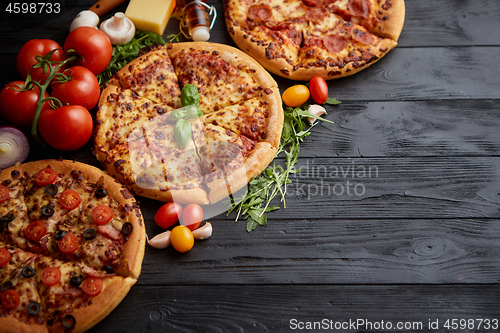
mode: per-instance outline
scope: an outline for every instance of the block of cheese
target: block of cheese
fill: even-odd
[[[126,10],[125,15],[127,17],[133,22],[137,30],[148,31],[162,36],[169,19],[176,5],[176,0],[131,0]]]

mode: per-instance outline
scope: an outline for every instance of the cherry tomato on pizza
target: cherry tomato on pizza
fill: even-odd
[[[155,215],[155,223],[163,229],[167,229],[171,227],[177,223],[182,215],[183,210],[181,205],[175,202],[168,202],[159,208]]]
[[[99,205],[93,209],[92,214],[92,218],[95,223],[99,225],[103,225],[108,223],[113,217],[113,211],[109,206],[103,205]]]
[[[0,248],[0,267],[4,267],[5,266],[10,262],[11,256],[10,252],[5,248]]]
[[[309,88],[311,96],[314,102],[318,104],[323,104],[327,101],[328,97],[328,86],[325,80],[321,77],[315,77],[310,80],[309,84]]]
[[[48,267],[43,270],[40,277],[42,282],[46,285],[49,286],[53,286],[59,283],[61,279],[61,272],[59,268],[57,267]]]
[[[103,286],[103,282],[101,278],[89,276],[82,283],[80,287],[87,295],[91,296],[95,296],[99,294],[102,290]]]
[[[71,79],[69,81],[60,79],[62,78],[57,78],[51,83],[52,89],[51,93],[52,97],[59,99],[63,105],[79,105],[84,107],[88,110],[93,109],[97,104],[100,94],[100,88],[99,83],[95,75],[88,69],[82,66],[74,66],[67,69],[62,73]]]
[[[285,90],[282,96],[283,101],[287,106],[292,107],[296,107],[301,105],[307,102],[310,96],[310,92],[308,88],[304,85],[295,85],[290,87]]]
[[[183,253],[191,250],[194,244],[194,237],[191,231],[187,226],[179,225],[172,229],[170,236],[171,245],[173,246],[176,251]]]
[[[3,307],[10,309],[14,309],[18,307],[20,303],[20,299],[19,294],[16,290],[12,289],[10,289],[3,291],[0,295],[1,303]]]
[[[0,202],[3,202],[9,199],[10,197],[10,192],[9,188],[4,185],[0,184]]]
[[[47,144],[56,149],[66,151],[71,151],[79,149],[86,144],[92,135],[93,127],[93,122],[92,117],[87,109],[79,105],[68,105],[55,110],[51,109],[47,110],[40,114],[38,122],[38,129],[42,138]]]
[[[96,75],[97,75],[104,71],[108,65],[112,57],[113,48],[109,38],[104,33],[97,29],[90,27],[82,26],[72,31],[66,38],[64,44],[64,51],[74,50],[81,58],[76,62],[80,65],[87,68]]]
[[[61,194],[59,198],[59,202],[62,207],[68,210],[72,210],[78,207],[81,202],[81,198],[78,192],[75,191],[70,189],[65,189]]]
[[[36,81],[42,84],[44,83],[48,76],[42,67],[34,68],[32,67],[40,62],[35,58],[39,55],[43,57],[49,52],[54,51],[50,59],[51,62],[58,62],[65,60],[64,52],[58,43],[49,39],[33,39],[25,43],[19,52],[16,61],[16,67],[19,74],[25,80],[29,74],[32,80]],[[58,72],[64,71],[65,66],[63,65]],[[58,65],[56,63],[52,66]]]
[[[69,254],[76,252],[79,246],[79,241],[78,237],[74,234],[70,233],[65,233],[65,234],[62,238],[58,240],[58,248],[59,248],[61,252]]]
[[[7,84],[0,92],[0,114],[5,120],[14,125],[22,127],[30,126],[32,123],[35,115],[40,94],[40,91],[38,87],[34,85],[25,90],[25,81],[14,81]],[[50,108],[49,102],[45,102],[42,107],[42,111]],[[45,93],[43,98],[48,98],[49,94]]]
[[[46,186],[50,184],[54,183],[57,178],[57,174],[53,169],[48,166],[38,172],[35,178],[35,180],[38,186]]]
[[[46,223],[41,220],[36,220],[28,224],[25,230],[26,237],[31,240],[35,242],[39,241],[46,233],[47,232]]]
[[[203,220],[203,210],[200,205],[196,204],[188,204],[184,209],[182,216],[182,225],[186,226],[187,227],[192,231],[197,229],[201,224]]]

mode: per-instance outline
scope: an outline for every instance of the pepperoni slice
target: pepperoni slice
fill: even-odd
[[[48,166],[37,173],[35,180],[38,186],[46,186],[53,183],[57,178],[57,173],[49,166]]]
[[[65,189],[61,194],[59,198],[59,202],[61,206],[68,210],[72,210],[79,206],[81,202],[81,198],[79,194],[75,191],[70,189]]]

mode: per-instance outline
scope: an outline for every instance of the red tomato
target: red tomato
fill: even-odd
[[[8,290],[3,291],[0,296],[2,306],[9,309],[13,309],[17,308],[20,303],[20,299],[19,294],[18,292],[12,289],[8,289]]]
[[[4,185],[0,185],[0,202],[3,202],[9,199],[10,197],[10,192],[9,188]]]
[[[0,248],[0,267],[4,267],[5,266],[10,262],[11,256],[10,252],[5,248]]]
[[[34,81],[38,81],[43,85],[49,74],[44,72],[43,68],[33,68],[33,65],[37,64],[36,56],[39,55],[44,56],[51,51],[56,50],[52,55],[50,59],[52,61],[61,61],[65,60],[64,53],[61,46],[55,41],[47,39],[33,39],[24,44],[17,56],[16,65],[19,75],[25,80],[29,74]],[[63,65],[59,72],[64,70],[65,66]],[[52,66],[58,65],[56,63]]]
[[[49,166],[48,166],[38,172],[35,179],[38,186],[46,186],[50,184],[54,183],[57,177],[57,173]]]
[[[78,105],[71,105],[69,106],[64,106],[55,110],[52,109],[44,111],[39,117],[38,126],[39,131],[42,138],[45,142],[55,149],[68,151],[77,150],[87,143],[92,134],[93,126],[92,117],[87,109]]]
[[[321,77],[315,77],[310,80],[309,84],[309,88],[311,96],[315,103],[319,104],[323,104],[327,101],[328,97],[328,86],[325,80]]]
[[[169,202],[160,207],[160,209],[156,212],[155,217],[155,223],[162,228],[167,229],[176,224],[182,215],[182,207],[180,204],[173,202]]]
[[[182,217],[182,225],[183,225],[187,227],[192,231],[198,228],[200,225],[203,219],[203,210],[200,205],[196,204],[188,204],[184,209]]]
[[[79,194],[75,191],[70,189],[65,189],[61,194],[59,198],[59,202],[62,207],[68,210],[72,210],[78,207],[81,202],[81,198]]]
[[[59,239],[58,242],[58,246],[61,252],[70,254],[76,252],[77,248],[78,250],[79,242],[78,237],[74,234],[70,233],[66,233],[63,238]]]
[[[40,240],[46,233],[47,229],[46,230],[46,225],[43,221],[39,220],[35,220],[28,225],[25,230],[26,237],[31,240],[36,242]]]
[[[79,105],[84,107],[89,110],[94,108],[96,106],[100,96],[100,88],[99,83],[95,75],[87,68],[80,66],[75,66],[63,71],[66,76],[71,76],[71,80],[61,83],[57,79],[52,82],[52,89],[51,96],[60,100],[63,105],[69,104],[70,105]]]
[[[97,75],[104,71],[108,65],[112,57],[113,48],[109,38],[104,33],[97,29],[84,26],[85,27],[80,27],[72,31],[66,38],[64,44],[64,48],[66,51],[71,50],[75,50],[77,54],[81,56],[81,58],[78,62],[78,64],[87,68],[96,75]]]
[[[32,123],[36,112],[37,104],[39,99],[40,91],[38,87],[34,86],[33,89],[22,91],[25,83],[24,81],[14,81],[7,84],[0,93],[0,113],[8,122],[21,127],[30,126]],[[45,102],[42,107],[42,110],[50,109],[49,103]],[[48,98],[49,94],[45,93],[44,98]]]
[[[100,206],[95,207],[92,212],[92,218],[96,224],[101,225],[107,224],[113,217],[113,211],[109,206],[103,205],[98,205]]]
[[[90,296],[94,296],[98,295],[101,291],[103,287],[103,282],[101,278],[95,277],[87,277],[83,282],[81,285],[82,290],[87,294]]]
[[[49,267],[45,269],[44,269],[41,274],[41,280],[45,285],[49,286],[53,286],[60,282],[61,276],[61,272],[59,268],[55,267]]]

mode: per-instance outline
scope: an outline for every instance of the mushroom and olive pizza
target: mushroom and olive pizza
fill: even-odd
[[[381,58],[396,46],[404,24],[405,10],[404,0],[224,0],[225,15],[228,32],[239,47],[260,62],[267,70],[278,75],[295,80],[308,80],[316,76],[321,76],[325,79],[333,79],[351,75],[369,66]]]
[[[2,332],[83,332],[101,320],[117,306],[126,295],[140,274],[145,244],[145,230],[140,210],[130,191],[97,168],[81,163],[63,160],[42,160],[11,167],[0,172],[0,323]]]
[[[118,72],[108,83],[101,96],[98,108],[94,137],[94,153],[106,171],[139,195],[163,201],[205,204],[214,203],[244,187],[250,179],[261,173],[274,158],[280,141],[283,119],[283,112],[281,98],[277,85],[271,75],[249,56],[235,48],[219,44],[191,42],[171,44],[157,48],[139,57]],[[186,99],[194,100],[192,95],[184,96],[183,89],[189,85],[194,87],[199,114],[193,117],[187,117]],[[185,117],[181,122],[183,127],[178,129],[180,115]]]

